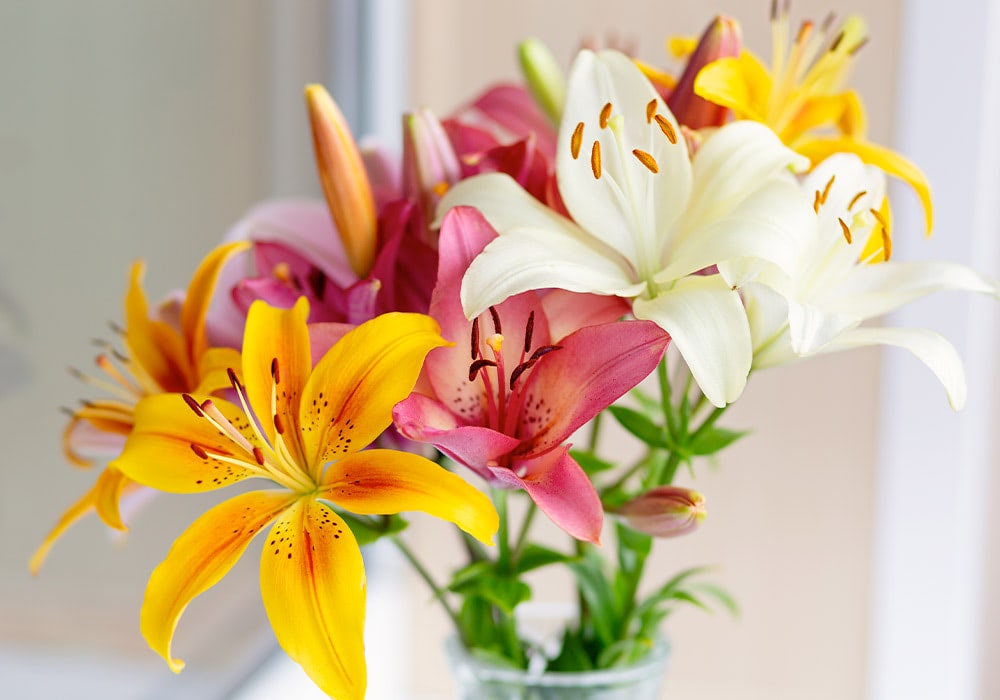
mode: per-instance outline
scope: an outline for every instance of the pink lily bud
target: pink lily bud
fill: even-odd
[[[306,87],[305,93],[312,130],[315,154],[321,185],[351,268],[361,279],[368,275],[374,262],[377,232],[377,221],[374,201],[370,184],[359,149],[342,114],[329,94],[323,86],[314,84]]]
[[[427,108],[403,115],[403,150],[402,183],[404,195],[417,203],[425,229],[435,217],[437,203],[451,185],[462,177],[461,165],[446,132],[437,117]]]
[[[693,129],[723,125],[727,120],[728,108],[714,104],[696,95],[694,91],[694,82],[699,72],[707,65],[721,58],[738,56],[741,49],[741,33],[739,25],[735,20],[719,14],[705,30],[667,102],[668,106],[676,118],[681,124]]]
[[[705,517],[707,513],[703,496],[697,491],[674,486],[661,486],[652,489],[619,507],[615,512],[623,517],[632,528],[655,537],[667,538],[685,534],[695,529]]]

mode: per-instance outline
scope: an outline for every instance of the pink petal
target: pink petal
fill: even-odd
[[[513,85],[500,85],[487,91],[473,103],[472,109],[480,113],[481,117],[496,125],[499,130],[509,136],[508,140],[515,140],[535,133],[540,150],[554,160],[555,152],[556,133],[550,122],[536,104],[533,98],[524,87]]]
[[[526,439],[527,455],[539,455],[558,446],[580,427],[648,376],[659,362],[671,338],[654,323],[643,321],[622,321],[582,328],[558,342],[562,349],[543,356],[531,371],[523,390],[525,404],[521,416],[522,435],[534,437]]]
[[[498,172],[510,175],[519,185],[537,199],[544,203],[546,199],[550,173],[552,169],[548,160],[535,148],[535,137],[531,135],[510,145],[499,145],[467,158],[464,172],[466,177],[484,173]]]
[[[569,454],[567,446],[536,458],[518,463],[515,469],[527,469],[525,476],[521,478],[508,468],[496,467],[490,469],[494,479],[508,485],[525,489],[534,502],[556,525],[575,538],[599,544],[603,518],[603,510],[598,494],[584,471]]]
[[[380,211],[388,203],[401,197],[402,193],[401,182],[401,172],[399,160],[378,144],[374,143],[362,142],[360,148],[362,158],[370,183],[375,201],[376,210]]]
[[[619,297],[579,293],[558,289],[553,289],[542,296],[542,305],[548,319],[551,338],[556,341],[583,327],[616,321],[626,315],[631,309],[627,301]]]
[[[393,413],[394,422],[401,435],[411,440],[433,444],[444,453],[456,461],[468,467],[484,478],[491,478],[486,465],[494,463],[520,445],[520,440],[481,426],[461,424],[455,414],[439,402],[429,397],[414,393],[395,406]]]
[[[327,322],[318,323],[310,323],[307,327],[309,335],[312,365],[315,366],[331,347],[343,337],[349,331],[356,326],[347,323]]]

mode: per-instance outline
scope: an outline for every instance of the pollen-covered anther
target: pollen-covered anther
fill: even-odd
[[[191,443],[190,446],[191,450],[200,458],[206,461],[209,457],[208,453],[199,445],[195,443]]]
[[[275,429],[278,434],[283,435],[285,431],[285,426],[283,420],[279,414],[274,414],[273,419]]]
[[[446,181],[441,181],[433,186],[431,190],[435,195],[439,197],[443,197],[447,192],[450,188],[450,184]]]
[[[581,149],[584,130],[584,124],[581,120],[577,125],[571,137],[571,154],[574,160],[578,159]]]
[[[562,346],[556,345],[544,345],[535,350],[530,359],[530,361],[536,361],[545,355],[551,352],[562,349]]]
[[[499,314],[494,306],[490,306],[488,310],[491,316],[492,321],[495,334],[502,334],[502,328],[500,319]]]
[[[838,218],[838,221],[842,229],[843,234],[846,241],[849,245],[853,243],[852,234],[849,226],[845,222],[842,218]]]
[[[280,373],[279,364],[277,358],[273,358],[271,364],[270,371],[275,384],[280,384]]]
[[[265,462],[264,454],[260,447],[254,445],[253,450],[253,454],[254,458],[258,465],[264,466]]]
[[[594,140],[591,155],[591,166],[595,179],[600,179],[602,172],[601,154],[600,143]]]
[[[830,192],[833,185],[835,181],[836,176],[834,173],[830,178],[826,184],[822,192],[820,200],[821,204],[825,204]]]
[[[892,253],[892,244],[891,237],[887,229],[883,226],[881,229],[881,236],[883,247],[883,253],[884,261],[889,261]]]
[[[182,397],[191,410],[199,417],[204,417],[204,413],[200,405],[190,394],[184,393]]]
[[[653,119],[657,112],[657,106],[658,108],[657,100],[654,98],[647,103],[646,108],[646,118],[647,124],[651,123]]]
[[[655,118],[658,125],[671,144],[677,144],[677,139],[676,132],[670,121],[662,115],[656,113]]]
[[[294,283],[293,277],[290,266],[287,262],[282,261],[274,266],[272,272],[273,276],[279,281],[285,284],[293,285]]]
[[[612,104],[608,101],[601,110],[599,117],[599,124],[601,129],[607,128],[608,124],[612,111]]]
[[[805,42],[811,34],[814,26],[812,21],[808,20],[804,20],[800,26],[795,42],[797,44],[801,44]]]
[[[819,210],[822,204],[822,193],[817,189],[814,194],[813,208],[815,213],[819,214]]]
[[[643,165],[651,172],[655,174],[659,172],[658,164],[652,155],[640,149],[633,149],[632,153],[639,161]]]
[[[852,198],[848,206],[848,210],[851,210],[857,203],[861,198],[867,194],[867,191],[860,191]]]
[[[469,370],[469,380],[470,382],[474,381],[477,374],[483,369],[487,367],[496,367],[497,363],[491,360],[485,359],[479,359],[471,363]]]

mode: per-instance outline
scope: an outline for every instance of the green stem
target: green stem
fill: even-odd
[[[657,366],[657,374],[661,398],[661,405],[666,424],[667,430],[672,443],[676,444],[677,440],[677,427],[672,401],[670,380],[668,376],[666,355]]]
[[[724,406],[722,407],[715,407],[709,415],[691,436],[692,441],[698,438],[706,431],[711,428],[714,424],[722,415],[729,406]]]
[[[591,433],[589,437],[588,450],[592,453],[596,453],[599,439],[599,433],[602,422],[602,418],[605,413],[602,411],[597,414],[592,421]]]
[[[438,585],[428,571],[402,539],[399,535],[392,535],[390,538],[398,549],[417,572],[434,594],[434,598],[439,601],[441,605],[454,625],[456,630],[461,631],[461,625],[458,616],[449,604],[445,598],[445,590]]]
[[[514,545],[511,556],[512,560],[512,565],[516,566],[522,554],[524,546],[526,543],[528,534],[534,518],[537,512],[537,507],[533,501],[529,501],[528,510],[522,523],[520,531]]]

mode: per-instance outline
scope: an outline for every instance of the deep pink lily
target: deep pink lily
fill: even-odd
[[[617,320],[625,310],[618,299],[553,291],[546,294],[528,292],[511,297],[470,323],[463,314],[459,294],[463,276],[469,263],[497,234],[474,208],[456,207],[446,215],[441,230],[438,278],[429,311],[455,346],[434,350],[425,361],[426,393],[413,393],[394,409],[394,421],[400,433],[411,440],[430,443],[498,487],[522,488],[557,525],[577,539],[598,542],[604,514],[597,493],[581,466],[570,456],[567,441],[575,431],[648,375],[661,359],[670,339],[655,323]]]

